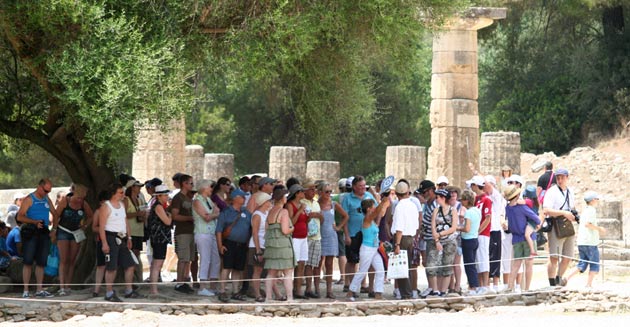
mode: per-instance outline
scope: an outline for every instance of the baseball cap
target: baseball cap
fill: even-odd
[[[514,182],[518,183],[522,186],[526,185],[523,179],[520,175],[516,174],[514,174],[507,178],[507,182]]]
[[[424,180],[422,181],[421,181],[417,190],[418,192],[422,194],[423,193],[427,190],[435,187],[435,185],[432,181],[428,180]]]
[[[492,185],[496,185],[496,178],[494,176],[490,175],[486,175],[485,177],[485,181],[492,184]]]
[[[262,186],[266,184],[272,184],[277,182],[277,180],[269,177],[262,177],[259,182],[259,186]]]
[[[584,201],[587,202],[587,203],[597,199],[597,200],[599,199],[599,195],[596,192],[592,191],[587,191],[584,195]]]
[[[484,186],[485,184],[485,180],[482,176],[476,175],[477,176],[473,176],[470,180],[466,181],[466,184],[470,185],[474,184],[478,186]]]
[[[134,179],[131,179],[126,183],[125,188],[129,188],[133,186],[141,186],[139,187],[146,185]]]
[[[346,179],[346,183],[345,185],[347,189],[353,188],[352,187],[352,183],[354,179],[354,176],[351,176]]]
[[[403,182],[398,182],[398,183],[395,188],[395,192],[401,194],[407,194],[409,191],[409,186],[407,183]]]
[[[562,175],[569,176],[569,171],[567,169],[563,168],[560,168],[556,170],[555,175]]]
[[[439,185],[442,184],[449,184],[449,181],[447,177],[445,176],[439,176],[441,177],[437,177],[439,178],[437,179],[435,184]]]
[[[246,193],[239,188],[236,188],[235,190],[231,192],[231,198],[233,199],[238,196],[246,197]]]
[[[18,192],[14,194],[13,199],[15,200],[20,199],[25,197],[26,195],[20,192]]]
[[[346,186],[346,180],[348,179],[344,178],[340,178],[342,179],[339,179],[338,184],[338,188],[345,188]]]
[[[148,187],[155,187],[163,184],[162,180],[156,177],[150,180],[145,182],[145,186]]]

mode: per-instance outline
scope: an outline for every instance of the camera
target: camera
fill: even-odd
[[[573,209],[572,208],[571,212],[574,216],[575,220],[579,225],[580,222],[580,216],[577,210]]]

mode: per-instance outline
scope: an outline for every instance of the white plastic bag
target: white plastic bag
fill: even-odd
[[[407,254],[407,250],[401,250],[397,256],[394,252],[391,252],[387,255],[389,256],[387,274],[387,278],[394,279],[404,279],[409,277],[409,266]]]

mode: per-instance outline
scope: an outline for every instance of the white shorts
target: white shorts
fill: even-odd
[[[477,272],[480,273],[485,272],[489,272],[490,268],[489,259],[489,251],[490,237],[481,235],[478,235],[478,241],[479,245],[476,253],[477,267]]]
[[[308,253],[308,245],[307,238],[293,238],[293,243],[294,253],[297,260],[297,261],[301,261],[305,262],[309,260]]]
[[[511,268],[513,257],[512,234],[508,233],[504,233],[505,237],[502,242],[501,263],[501,269],[503,274],[508,274],[511,272]],[[519,273],[523,272],[523,265],[521,265],[519,269]]]

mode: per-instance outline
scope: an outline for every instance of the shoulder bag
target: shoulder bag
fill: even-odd
[[[573,226],[572,222],[563,216],[552,217],[553,225],[553,229],[555,232],[557,237],[560,239],[568,237],[575,235],[575,230]],[[559,208],[562,209],[565,204],[570,208],[569,201],[569,190],[567,187],[567,192],[565,196],[565,203]],[[558,187],[561,193],[564,195],[561,189]]]
[[[240,218],[241,214],[238,214],[236,219],[227,227],[222,231],[222,239],[224,240],[228,238],[230,234],[232,229]]]

